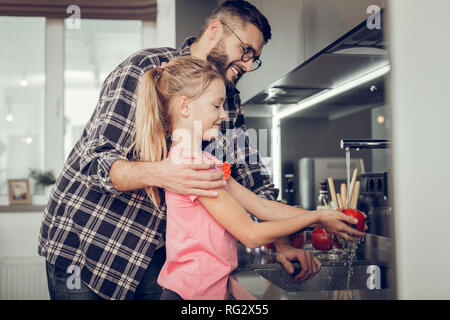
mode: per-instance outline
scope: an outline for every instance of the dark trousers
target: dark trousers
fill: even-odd
[[[162,293],[161,296],[160,300],[183,300],[182,297],[175,292],[171,290],[164,288]]]
[[[51,300],[104,300],[100,296],[95,293],[82,281],[80,283],[80,288],[71,288],[68,285],[69,278],[72,274],[47,262],[46,266],[48,287]],[[157,284],[157,278],[165,260],[165,246],[155,251],[150,264],[144,274],[137,288],[133,300],[159,300],[163,289]]]

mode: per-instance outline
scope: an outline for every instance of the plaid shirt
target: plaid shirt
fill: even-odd
[[[112,165],[117,159],[134,160],[127,151],[133,140],[137,84],[141,76],[147,71],[178,56],[190,55],[190,45],[196,39],[190,38],[185,41],[180,50],[164,48],[142,50],[132,55],[122,63],[107,77],[102,86],[98,103],[80,138],[72,150],[54,187],[43,217],[38,243],[38,252],[50,263],[64,269],[71,265],[79,266],[81,273],[81,279],[96,293],[105,299],[132,299],[135,291],[152,258],[154,251],[164,240],[166,210],[164,201],[159,207],[155,207],[147,196],[144,189],[127,192],[120,192],[113,187],[109,174]],[[244,132],[245,146],[235,151],[232,156],[236,161],[232,174],[237,181],[262,197],[274,200],[278,194],[260,161],[256,151],[249,147],[248,138]],[[230,89],[225,107],[229,114],[228,120],[223,123],[222,130],[231,129],[233,133],[233,140],[243,133],[235,128],[246,130],[237,89]],[[247,160],[253,155],[257,155],[257,164],[251,164],[241,160]],[[226,146],[225,135],[218,140],[214,146]]]

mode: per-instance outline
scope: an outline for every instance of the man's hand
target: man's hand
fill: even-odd
[[[170,157],[158,162],[131,161],[119,160],[114,162],[111,168],[110,173],[111,181],[115,189],[122,192],[140,189],[153,186],[167,189],[173,192],[208,197],[215,197],[218,193],[213,189],[223,188],[226,183],[223,179],[223,172],[207,171],[196,171],[200,169],[207,170],[215,167],[215,163],[211,160],[200,157],[195,157],[188,155],[183,155],[182,161],[175,161]]]
[[[294,268],[291,262],[298,260],[301,266],[301,271],[295,276],[294,281],[303,281],[309,279],[319,272],[322,265],[320,261],[313,255],[309,251],[298,249],[288,245],[283,245],[278,251],[277,257],[277,261],[282,264],[286,271],[290,274],[294,273]]]
[[[214,161],[204,158],[196,158],[186,155],[184,157],[184,161],[175,161],[173,158],[169,157],[158,163],[160,174],[159,178],[160,186],[168,190],[176,193],[210,197],[217,196],[217,192],[214,189],[222,188],[226,185],[226,181],[222,179],[224,175],[222,171],[196,171],[199,170],[207,170],[215,167]]]

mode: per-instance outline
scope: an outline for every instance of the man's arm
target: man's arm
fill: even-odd
[[[79,179],[91,187],[115,194],[122,192],[153,186],[164,188],[179,193],[187,194],[189,193],[201,196],[215,196],[216,192],[212,190],[223,186],[222,175],[220,173],[196,172],[196,169],[208,169],[214,167],[214,162],[203,162],[199,164],[174,164],[168,159],[153,163],[130,160],[128,154],[134,136],[136,99],[137,99],[136,90],[140,78],[144,72],[142,66],[133,65],[132,58],[129,65],[125,65],[113,71],[104,82],[101,91],[100,99],[93,116],[86,127],[83,143],[78,144],[74,149],[78,156],[72,166],[77,172]],[[152,62],[155,66],[159,64],[159,59],[153,58]],[[141,61],[142,57],[137,56],[136,61]]]
[[[94,113],[86,126],[81,142],[76,145],[73,151],[77,156],[70,166],[78,172],[78,178],[92,188],[97,188],[104,192],[116,194],[121,193],[113,185],[111,179],[110,172],[112,165],[119,160],[124,161],[128,161],[127,153],[132,141],[134,126],[135,90],[141,74],[141,69],[135,66],[125,69],[120,67],[112,72],[105,81],[102,87],[100,97]]]
[[[187,164],[175,164],[170,157],[158,162],[135,162],[120,160],[116,161],[112,166],[110,172],[111,181],[115,189],[122,192],[127,191],[145,188],[150,186],[154,186],[166,189],[176,193],[185,194],[191,194],[200,196],[211,197],[217,196],[215,189],[223,187],[225,183],[222,178],[224,173],[212,171],[196,171],[210,169],[215,166],[214,162],[207,162]]]

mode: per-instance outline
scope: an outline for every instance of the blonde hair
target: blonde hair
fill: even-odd
[[[172,131],[172,112],[170,107],[177,98],[181,96],[185,96],[190,99],[195,99],[202,95],[214,79],[223,79],[217,68],[208,62],[194,57],[187,56],[176,58],[172,60],[163,68],[159,67],[145,72],[141,78],[138,85],[135,124],[135,132],[134,141],[130,149],[134,147],[134,151],[137,158],[143,161],[153,162],[160,161],[167,157],[167,139],[170,135]],[[145,189],[153,203],[158,206],[160,202],[160,195],[157,187],[149,187]]]

